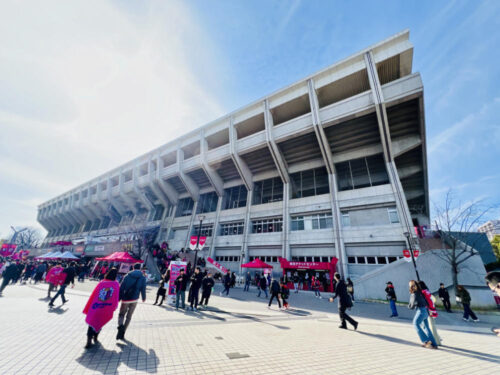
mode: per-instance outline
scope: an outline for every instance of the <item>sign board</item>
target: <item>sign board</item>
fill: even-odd
[[[105,248],[105,246],[103,245],[97,245],[95,246],[94,247],[94,252],[103,252]]]
[[[404,259],[408,262],[411,262],[412,261],[411,254],[410,250],[406,249],[404,249],[403,252]]]
[[[120,266],[118,273],[125,274],[127,274],[130,270],[132,266],[132,264],[128,263],[121,263]]]
[[[191,250],[195,250],[197,246],[198,241],[198,237],[196,236],[191,236],[190,239],[189,247]],[[199,241],[199,250],[203,249],[204,246],[206,242],[206,236],[200,236]]]
[[[417,259],[420,253],[420,250],[419,249],[415,249],[413,252],[414,258]]]
[[[167,303],[173,305],[175,302],[176,295],[175,288],[175,281],[179,275],[180,274],[180,270],[182,269],[186,270],[187,264],[186,262],[175,261],[171,261],[169,266],[170,274],[170,278],[168,283],[167,296]]]

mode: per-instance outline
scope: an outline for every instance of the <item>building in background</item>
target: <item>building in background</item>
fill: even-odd
[[[355,278],[402,258],[402,250],[409,245],[419,247],[414,228],[429,225],[429,208],[423,90],[420,74],[412,72],[413,50],[408,31],[404,31],[170,142],[42,204],[38,207],[38,221],[49,231],[45,243],[61,240],[86,240],[94,253],[111,251],[143,228],[158,231],[157,241],[167,241],[172,249],[187,248],[190,236],[198,233],[199,215],[203,215],[202,234],[208,238],[203,256],[209,255],[227,268],[238,270],[241,263],[259,258],[280,270],[279,257],[299,262],[326,262],[338,257],[340,271],[346,276]]]
[[[496,235],[500,235],[500,220],[491,220],[478,227],[478,231],[486,234],[488,238],[489,241],[492,241],[495,236]]]

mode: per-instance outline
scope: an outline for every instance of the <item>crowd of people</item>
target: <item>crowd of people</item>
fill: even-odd
[[[68,302],[65,293],[67,286],[75,286],[75,279],[81,283],[87,278],[92,278],[98,281],[84,308],[85,320],[88,325],[86,348],[90,348],[97,342],[100,331],[112,318],[115,311],[120,304],[116,340],[125,340],[125,334],[135,311],[139,300],[146,301],[146,288],[147,280],[144,269],[140,263],[131,265],[126,274],[120,274],[116,264],[88,262],[59,262],[26,260],[13,260],[0,258],[0,274],[2,278],[0,289],[0,295],[9,284],[48,283],[47,297],[51,309],[60,296],[63,305]],[[178,275],[173,281],[170,268],[164,268],[153,305],[162,306],[166,296],[169,283],[173,282],[175,289],[175,309],[184,309],[196,312],[201,308],[206,309],[217,279],[221,280],[223,290],[220,295],[228,296],[230,289],[235,287],[237,275],[229,270],[222,276],[219,271],[215,276],[210,270],[202,267],[203,262],[198,262],[193,268],[189,262],[186,268],[181,268]],[[435,299],[424,282],[412,280],[409,283],[409,301],[408,308],[415,310],[413,325],[424,348],[437,349],[441,342],[434,320],[438,315],[435,303]],[[289,275],[276,279],[269,273],[256,273],[254,277],[248,271],[244,278],[244,292],[249,292],[251,284],[255,284],[258,290],[257,298],[264,294],[269,299],[268,308],[272,306],[274,299],[280,309],[289,309],[290,285],[298,292],[297,284],[301,283],[297,274]],[[351,280],[344,281],[339,273],[335,273],[332,281],[333,293],[330,302],[338,301],[338,311],[341,324],[338,328],[347,329],[347,322],[356,330],[359,323],[346,312],[354,306],[354,286]],[[456,299],[463,307],[463,319],[467,321],[471,318],[475,322],[480,321],[471,308],[471,296],[463,285],[458,285]],[[391,311],[390,317],[398,317],[395,288],[392,282],[387,282],[385,290]],[[491,272],[486,277],[489,287],[500,296],[500,272]],[[442,283],[437,294],[447,312],[452,313],[449,293]],[[320,298],[321,281],[314,276],[310,276],[310,289]],[[166,255],[168,262],[178,259],[179,254]],[[493,331],[500,336],[500,327]],[[187,306],[185,299],[187,290],[188,294]]]

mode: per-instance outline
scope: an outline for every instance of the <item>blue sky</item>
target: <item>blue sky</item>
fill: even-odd
[[[414,46],[413,70],[421,73],[424,82],[430,191],[432,201],[440,202],[448,188],[454,188],[458,198],[464,201],[483,198],[491,202],[500,202],[500,115],[500,1],[426,1],[412,2],[390,1],[189,1],[106,1],[90,0],[67,2],[50,1],[25,3],[5,0],[0,6],[0,205],[0,237],[8,234],[9,225],[34,225],[36,220],[36,205],[163,143],[316,71],[406,28],[410,29],[410,39]]]

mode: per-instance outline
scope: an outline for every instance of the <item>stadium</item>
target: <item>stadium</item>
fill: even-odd
[[[277,91],[120,166],[40,205],[37,220],[48,232],[43,246],[62,241],[75,244],[73,250],[89,256],[103,256],[131,245],[139,232],[148,231],[157,243],[167,242],[169,249],[179,250],[188,247],[190,236],[200,234],[207,237],[205,248],[198,256],[211,257],[230,270],[239,270],[241,264],[258,258],[270,264],[279,272],[282,259],[297,263],[297,269],[307,268],[307,262],[328,263],[338,258],[337,269],[346,277],[357,278],[400,259],[408,246],[418,248],[418,229],[429,224],[429,213],[423,85],[419,72],[412,72],[413,46],[409,40],[409,31],[403,31],[299,81]]]

